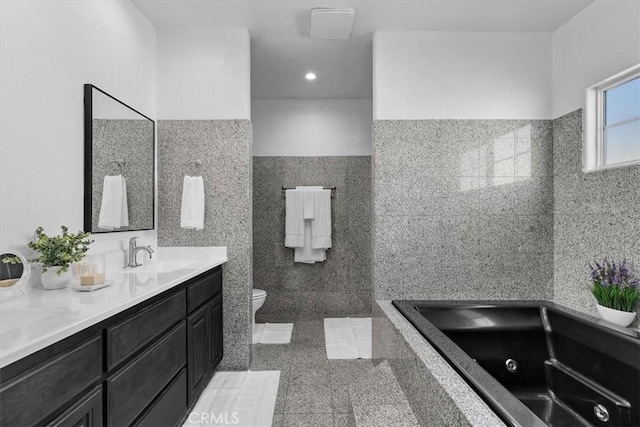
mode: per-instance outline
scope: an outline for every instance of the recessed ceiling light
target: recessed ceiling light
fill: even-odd
[[[308,72],[305,76],[306,79],[310,81],[315,80],[317,76],[316,75],[316,74],[312,72]]]

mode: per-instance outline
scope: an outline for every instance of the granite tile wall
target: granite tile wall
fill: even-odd
[[[254,157],[253,228],[254,251],[253,255],[254,287],[266,290],[267,294],[264,306],[258,311],[256,320],[260,322],[292,321],[303,319],[332,316],[365,315],[370,314],[371,294],[371,158],[367,156],[337,156],[333,157]],[[294,187],[298,185],[313,185],[336,186],[337,191],[332,199],[332,228],[333,246],[327,253],[327,260],[321,263],[311,264],[293,263],[293,249],[284,247],[285,198],[281,187]]]
[[[543,120],[431,120],[419,121],[385,120],[374,122],[373,183],[373,280],[376,299],[412,298],[421,299],[551,299],[553,294],[553,155],[552,122]]]
[[[626,259],[634,264],[635,270],[640,275],[640,177],[639,165],[587,173],[582,173],[582,108],[553,120],[554,156],[554,204],[555,208],[554,227],[555,234],[554,249],[554,298],[556,302],[586,313],[598,316],[595,307],[595,301],[590,292],[588,284],[589,272],[588,263],[593,260],[601,260],[606,257],[615,260]],[[640,325],[636,318],[634,325],[637,329]]]
[[[158,124],[158,246],[227,246],[229,262],[223,266],[224,344],[224,357],[220,369],[233,370],[247,370],[250,363],[251,324],[252,254],[252,156],[251,150],[252,134],[251,123],[247,120],[160,120]],[[203,230],[185,230],[180,227],[180,214],[183,179],[185,174],[202,175],[205,183],[205,224]],[[202,167],[194,171],[194,160],[202,160]]]

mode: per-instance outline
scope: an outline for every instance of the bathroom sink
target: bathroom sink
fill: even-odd
[[[0,309],[0,330],[2,333],[6,332],[37,323],[46,319],[56,317],[68,311],[64,309]]]
[[[197,262],[190,260],[162,260],[164,261],[151,262],[137,267],[129,268],[122,271],[127,274],[142,273],[167,273],[175,271],[180,269],[187,268],[195,264]]]

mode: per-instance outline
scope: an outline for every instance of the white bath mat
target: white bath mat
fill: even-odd
[[[324,320],[326,351],[328,359],[372,359],[372,318],[325,318]]]
[[[290,344],[293,327],[293,323],[267,323],[265,324],[256,324],[253,333],[253,344]]]
[[[272,423],[279,383],[280,371],[247,371],[243,372],[217,372],[205,389],[182,427],[231,425],[246,427],[270,427]]]

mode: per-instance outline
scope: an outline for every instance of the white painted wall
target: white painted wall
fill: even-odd
[[[586,88],[639,63],[640,63],[640,1],[616,1],[606,0],[593,3],[553,33],[552,42],[553,48],[553,116],[558,117],[580,108],[584,108]]]
[[[26,243],[32,239],[34,230],[42,225],[48,233],[58,234],[63,223],[75,232],[83,227],[83,157],[84,147],[83,102],[83,83],[92,83],[149,116],[155,118],[155,29],[130,1],[0,1],[0,119],[0,247],[26,252]],[[96,234],[94,247],[118,247],[134,233]],[[155,231],[138,233],[146,243],[155,243]]]
[[[252,99],[253,156],[354,156],[371,155],[372,99]]]
[[[157,113],[159,119],[208,119],[250,119],[250,44],[248,29],[179,29],[158,29],[157,72]]]
[[[551,71],[551,33],[482,33],[460,32],[375,32],[374,39],[374,119],[550,119],[552,114]]]

